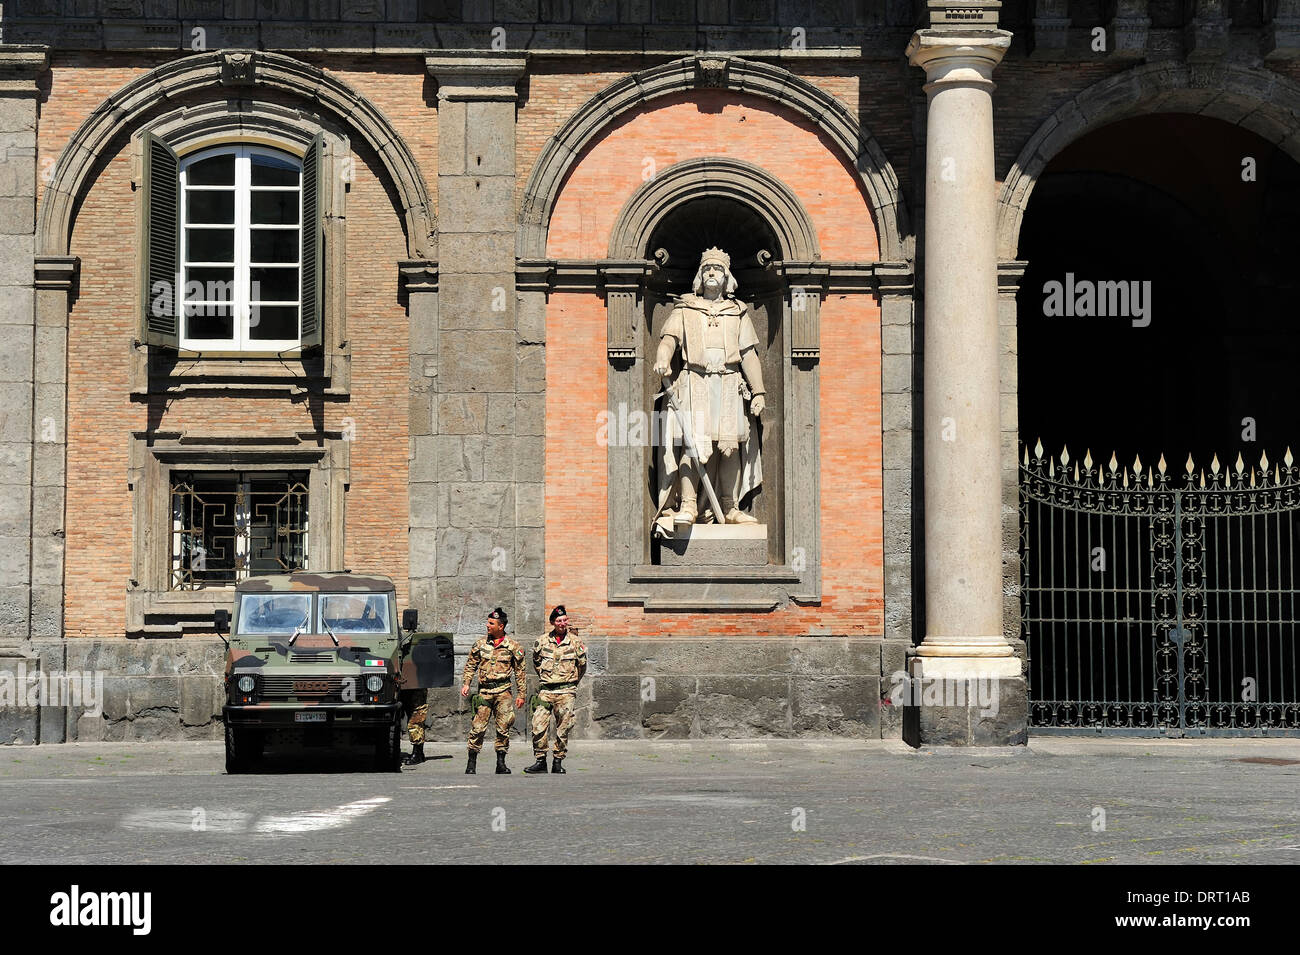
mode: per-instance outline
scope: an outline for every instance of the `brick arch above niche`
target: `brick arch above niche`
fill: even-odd
[[[879,146],[842,102],[779,66],[723,56],[691,56],[624,77],[586,102],[547,143],[528,180],[521,205],[517,252],[521,259],[541,259],[557,252],[549,238],[558,204],[576,169],[592,149],[646,115],[685,101],[709,106],[715,112],[700,115],[726,118],[727,104],[742,104],[790,119],[822,143],[824,153],[856,183],[864,210],[879,236],[875,258],[902,263],[912,257],[914,240],[895,172]],[[717,146],[670,158],[667,165],[697,155],[718,153]],[[766,142],[765,155],[779,157],[789,144],[778,140],[782,150],[773,150],[773,141]],[[861,251],[830,253],[840,258],[864,259]]]

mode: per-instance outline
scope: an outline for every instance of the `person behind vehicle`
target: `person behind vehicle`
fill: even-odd
[[[536,641],[533,650],[533,664],[539,678],[540,688],[535,697],[531,725],[535,763],[524,770],[527,774],[546,773],[549,726],[553,721],[557,734],[551,773],[562,774],[566,772],[562,764],[567,755],[567,744],[575,719],[575,705],[576,689],[587,669],[587,649],[570,629],[567,611],[563,605],[557,605],[548,616],[553,629]]]
[[[515,721],[515,709],[523,706],[526,692],[526,673],[524,652],[518,643],[504,634],[508,615],[498,606],[487,616],[487,637],[479,638],[471,648],[465,664],[461,690],[462,698],[469,697],[471,682],[476,674],[478,679],[478,691],[471,701],[474,715],[468,740],[468,760],[465,774],[475,774],[477,756],[482,747],[489,719],[495,715],[497,774],[511,773],[505,762],[509,746],[510,730]],[[517,686],[517,694],[511,695],[512,678]]]
[[[428,714],[428,688],[402,689],[399,698],[404,715],[408,717],[407,729],[409,739],[412,745],[412,753],[403,760],[408,765],[417,765],[427,760],[424,753],[425,725]]]

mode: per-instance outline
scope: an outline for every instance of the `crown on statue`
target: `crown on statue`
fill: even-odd
[[[700,263],[700,268],[703,268],[705,264],[713,263],[722,265],[724,269],[730,270],[730,256],[722,250],[716,247],[712,247],[703,252]]]

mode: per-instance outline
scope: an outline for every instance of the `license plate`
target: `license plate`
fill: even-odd
[[[295,712],[295,723],[322,723],[327,721],[327,714],[324,712]]]

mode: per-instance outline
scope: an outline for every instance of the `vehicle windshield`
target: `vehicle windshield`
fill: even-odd
[[[341,594],[319,594],[320,633],[333,631],[334,635],[392,633],[392,621],[390,595],[385,593],[345,593]]]
[[[307,630],[310,621],[311,594],[307,593],[242,594],[239,609],[238,632],[244,634],[292,634],[296,629]]]

